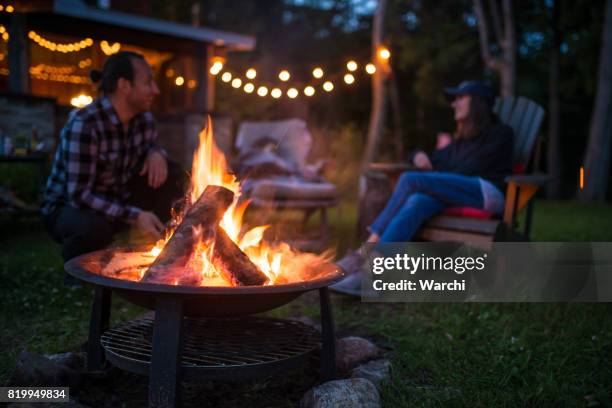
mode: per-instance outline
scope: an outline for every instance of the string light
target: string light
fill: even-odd
[[[77,107],[77,108],[81,108],[90,104],[93,100],[91,96],[83,94],[78,95],[78,96],[71,98],[71,102],[70,100],[71,105]]]
[[[175,78],[175,84],[178,86],[182,86],[184,83],[184,77],[180,76],[179,76]]]
[[[271,92],[271,96],[276,99],[280,98],[282,96],[282,92],[280,88],[273,88]]]
[[[48,73],[57,74],[70,74],[74,72],[75,68],[71,66],[55,66],[44,64],[39,64],[28,69],[31,74],[40,74],[44,72]]]
[[[313,77],[317,78],[318,79],[322,78],[323,74],[324,74],[323,70],[319,67],[316,67],[312,72]]]
[[[288,87],[286,91],[283,91],[284,86],[278,87],[274,87],[270,90],[265,86],[259,86],[255,83],[244,83],[242,79],[238,78],[233,78],[232,73],[226,71],[221,76],[222,81],[228,83],[233,87],[238,89],[242,86],[244,91],[249,94],[255,92],[262,97],[269,95],[276,99],[282,97],[284,93],[291,99],[297,98],[300,94],[298,86]],[[373,62],[366,62],[362,65],[355,60],[349,60],[346,64],[347,71],[343,76],[343,82],[348,85],[354,84],[356,80],[355,72],[362,66],[363,66],[366,73],[371,75],[377,72],[378,68]],[[382,60],[385,64],[391,55],[390,51],[384,47],[378,47],[376,54],[377,60]],[[278,78],[283,82],[288,82],[291,78],[291,73],[286,69],[282,69],[278,74]],[[323,78],[325,74],[322,67],[317,66],[313,68],[311,73],[314,78],[319,79]],[[311,85],[306,85],[302,91],[305,96],[310,97],[316,94],[316,88]],[[258,74],[254,66],[246,70],[245,75],[249,80],[254,80]],[[335,88],[334,83],[328,80],[322,84],[322,89],[326,92],[332,92]],[[216,74],[220,72],[223,62],[215,61],[211,67],[211,73]]]
[[[65,53],[77,52],[81,50],[89,47],[93,45],[93,40],[90,38],[86,38],[82,40],[76,42],[68,43],[57,43],[49,40],[43,37],[34,31],[28,31],[28,37],[38,45],[51,51]]]
[[[232,78],[232,74],[228,72],[224,72],[221,78],[223,82],[230,82]]]
[[[167,69],[165,73],[166,77],[171,78],[175,75],[175,71],[171,68]]]
[[[295,88],[291,88],[287,90],[287,96],[292,99],[296,98],[298,96],[299,92]]]
[[[257,91],[257,94],[262,97],[264,97],[268,94],[268,90],[267,87],[263,86],[260,86]]]
[[[348,70],[352,72],[357,70],[358,66],[356,62],[352,60],[348,62],[346,66]]]
[[[2,38],[4,41],[8,41],[9,39],[9,34],[8,32],[4,32],[3,34],[2,32]]]
[[[231,83],[231,86],[236,89],[241,87],[242,83],[242,80],[239,78],[234,78]]]
[[[282,70],[279,74],[279,76],[278,76],[280,80],[285,82],[289,80],[291,76],[290,77],[290,73],[286,70]]]
[[[79,61],[78,64],[79,68],[83,69],[84,68],[88,67],[92,65],[92,61],[90,58],[86,58],[86,59]]]
[[[304,90],[304,94],[309,97],[314,95],[315,94],[315,90],[314,87],[311,86],[307,86]]]
[[[8,13],[13,13],[15,11],[14,7],[10,4],[6,6],[0,5],[0,12],[3,11],[4,11]]]
[[[188,88],[193,89],[197,86],[197,82],[195,80],[191,79],[189,79],[187,84]]]
[[[223,63],[220,61],[215,61],[212,65],[210,69],[210,72],[212,75],[216,75],[221,71],[223,67]]]
[[[116,42],[111,45],[105,40],[104,40],[100,42],[100,47],[104,54],[108,56],[116,53],[120,51],[121,45],[120,43]]]
[[[378,51],[378,56],[383,60],[387,60],[389,59],[391,55],[390,51],[386,48],[385,47],[381,47]]]

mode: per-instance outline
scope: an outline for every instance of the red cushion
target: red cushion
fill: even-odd
[[[457,216],[473,218],[485,219],[489,219],[493,216],[492,212],[487,211],[472,207],[449,207],[444,210],[443,213],[445,215]]]

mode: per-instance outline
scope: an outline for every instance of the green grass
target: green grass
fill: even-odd
[[[383,387],[382,398],[385,406],[560,406],[611,405],[612,390],[612,306],[605,304],[463,304],[456,303],[422,304],[367,304],[334,295],[332,299],[339,333],[366,336],[388,349],[393,369],[392,380]],[[0,239],[0,342],[3,351],[0,355],[0,384],[6,381],[22,349],[40,353],[53,353],[77,348],[86,340],[92,294],[89,288],[72,290],[64,288],[62,265],[58,246],[46,234],[38,220],[2,220]],[[541,241],[612,241],[612,206],[562,202],[540,202],[536,207],[532,238]],[[354,238],[355,208],[348,204],[330,214],[339,254],[356,245]],[[278,316],[301,315],[318,316],[317,300],[314,294],[309,294],[272,313]],[[112,315],[113,322],[125,321],[143,311],[114,297]]]

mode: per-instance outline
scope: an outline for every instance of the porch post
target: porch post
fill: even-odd
[[[209,44],[202,44],[199,48],[197,54],[193,59],[194,63],[194,68],[197,85],[194,92],[193,105],[193,109],[198,112],[205,113],[211,113],[214,109],[214,77],[209,72],[209,61],[213,54],[213,45]]]
[[[29,47],[26,29],[26,14],[15,12],[10,15],[10,20],[8,26],[9,39],[8,44],[8,61],[9,73],[8,82],[10,91],[16,93],[26,94],[30,92],[30,80],[29,76],[30,58]]]

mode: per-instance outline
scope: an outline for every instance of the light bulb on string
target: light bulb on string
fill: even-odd
[[[334,86],[332,82],[330,81],[326,81],[323,85],[323,89],[327,92],[331,92],[334,88]]]
[[[281,81],[287,81],[289,80],[291,76],[289,72],[286,70],[282,70],[279,74],[279,76],[278,76]]]
[[[255,88],[253,84],[251,83],[246,83],[243,88],[245,92],[250,94],[251,93],[253,92]]]
[[[296,98],[298,96],[299,92],[295,88],[291,88],[287,90],[287,96],[292,99]]]
[[[368,63],[365,67],[366,72],[371,75],[375,73],[376,71],[376,66],[374,64],[370,63]]]
[[[378,56],[383,60],[387,60],[389,59],[391,55],[390,51],[386,48],[384,47],[380,47],[378,51]]]
[[[312,72],[313,77],[317,78],[318,79],[322,78],[324,74],[323,70],[319,67],[316,67]]]
[[[315,94],[315,90],[314,87],[311,86],[307,86],[304,90],[304,94],[309,97],[314,95]]]
[[[210,72],[212,75],[216,75],[221,71],[223,67],[223,63],[220,61],[215,61],[212,65],[210,69]]]
[[[265,97],[268,93],[268,88],[264,86],[260,86],[257,90],[257,94],[262,97]]]
[[[350,84],[354,83],[355,79],[353,75],[351,74],[348,74],[344,75],[344,81],[345,83],[350,85]]]
[[[282,92],[280,88],[273,88],[271,92],[271,96],[276,99],[280,98],[282,96]]]
[[[226,82],[230,82],[232,78],[232,74],[228,72],[225,72],[221,77],[222,81],[228,83]]]
[[[256,77],[257,73],[255,69],[253,68],[249,68],[246,73],[246,77],[249,79],[254,79]]]
[[[352,60],[348,62],[346,66],[348,70],[352,72],[357,70],[358,66],[356,62]]]
[[[231,82],[231,86],[236,89],[241,87],[242,83],[242,80],[239,78],[234,78]]]

